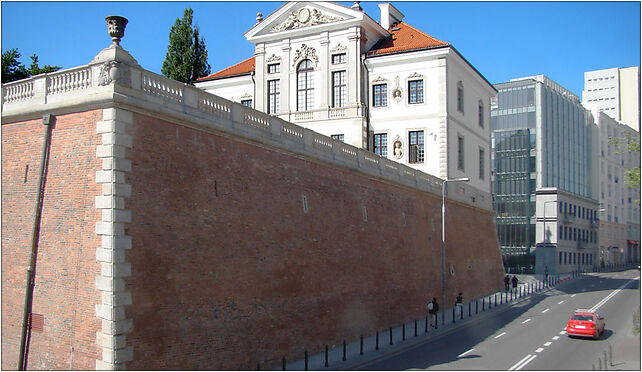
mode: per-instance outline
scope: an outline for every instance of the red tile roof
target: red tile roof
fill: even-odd
[[[255,57],[251,57],[241,62],[217,72],[208,76],[200,78],[196,81],[204,81],[217,79],[219,78],[236,76],[248,74],[255,70]]]
[[[426,49],[443,46],[448,46],[449,44],[426,34],[403,22],[392,25],[388,31],[393,35],[389,37],[378,41],[367,53],[368,56],[402,52],[415,50]]]

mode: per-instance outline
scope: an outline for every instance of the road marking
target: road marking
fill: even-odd
[[[512,367],[508,369],[509,371],[514,370],[519,370],[522,368],[536,357],[537,356],[529,354]]]
[[[532,320],[531,319],[530,317],[529,319],[527,319],[520,324],[524,324]]]
[[[553,340],[557,340],[561,337],[558,336],[555,336],[551,339]]]
[[[553,343],[551,342],[547,342],[543,345],[547,347],[551,345]]]
[[[625,287],[631,283],[632,282],[639,279],[641,277],[636,277],[623,285],[618,289],[612,292],[607,296],[591,308],[590,311],[595,311],[610,299],[618,293]]]
[[[564,301],[560,301],[559,303],[558,301],[558,305],[564,303]]]
[[[543,351],[545,349],[543,348],[539,348],[535,350],[535,352],[539,353]]]
[[[494,337],[494,339],[496,339],[506,334],[506,332],[502,332],[502,333]]]
[[[561,335],[562,335],[566,334],[566,330],[564,330],[559,333]]]
[[[549,311],[551,309],[546,308],[548,309],[543,310],[542,313],[545,313]]]
[[[576,296],[576,294],[574,294],[570,296],[572,298]]]
[[[459,355],[458,354],[458,358],[462,357],[467,354],[473,351],[474,349],[475,348],[471,349]]]

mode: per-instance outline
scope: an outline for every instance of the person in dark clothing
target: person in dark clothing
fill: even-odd
[[[507,274],[504,279],[506,293],[507,291],[507,294],[510,289],[510,278],[508,274]]]
[[[455,305],[457,310],[457,316],[461,316],[462,315],[463,307],[463,299],[462,292],[459,292],[458,296],[456,297],[456,301]]]
[[[432,301],[428,303],[427,308],[431,318],[431,326],[434,328],[437,320],[437,314],[439,309],[439,305],[435,297],[434,296]]]
[[[514,275],[513,274],[512,281],[513,290],[516,290],[517,288],[518,280],[516,276]]]

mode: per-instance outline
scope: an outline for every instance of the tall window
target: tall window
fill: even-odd
[[[280,102],[280,80],[268,80],[268,114],[273,114],[279,112]]]
[[[457,161],[458,169],[463,170],[464,170],[464,139],[462,136],[458,136],[457,146],[458,156]]]
[[[306,111],[312,109],[313,101],[313,63],[307,59],[300,63],[297,69],[297,111]]]
[[[478,106],[478,123],[481,128],[485,127],[484,126],[484,106],[482,101],[480,99]]]
[[[464,111],[464,89],[463,84],[460,80],[457,84],[457,110],[458,110],[463,113]]]
[[[424,163],[424,131],[410,131],[409,134],[409,163]]]
[[[482,179],[482,181],[485,177],[485,152],[484,150],[480,148],[479,151],[479,179]]]
[[[375,84],[377,85],[373,85],[373,106],[376,107],[380,107],[387,106],[387,84]]]
[[[413,81],[408,81],[408,103],[412,104],[419,103],[424,103],[424,97],[423,80],[417,80]]]
[[[346,71],[337,71],[332,73],[332,85],[333,90],[332,101],[332,107],[344,107],[346,103]]]
[[[381,133],[379,134],[374,134],[374,147],[373,149],[375,154],[385,157],[387,157],[387,134],[385,133]]]

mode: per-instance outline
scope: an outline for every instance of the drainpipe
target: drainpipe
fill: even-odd
[[[253,95],[252,108],[255,109],[256,105],[256,98],[257,100],[256,93],[256,82],[254,77],[255,75],[255,71],[251,71],[251,78],[253,82]]]
[[[365,54],[360,57],[362,69],[362,82],[361,80],[362,92],[361,99],[363,104],[362,108],[364,111],[366,121],[367,143],[366,147],[366,151],[370,151],[370,126],[369,103],[369,76],[367,68],[365,61]]]
[[[34,278],[36,260],[39,237],[43,197],[49,158],[51,137],[53,128],[52,114],[47,114],[42,117],[42,124],[47,126],[41,156],[39,182],[32,234],[32,242],[30,259],[27,271],[26,286],[20,347],[20,352],[18,364],[18,370],[24,370],[26,366],[26,340],[29,332],[28,325],[32,306]]]

